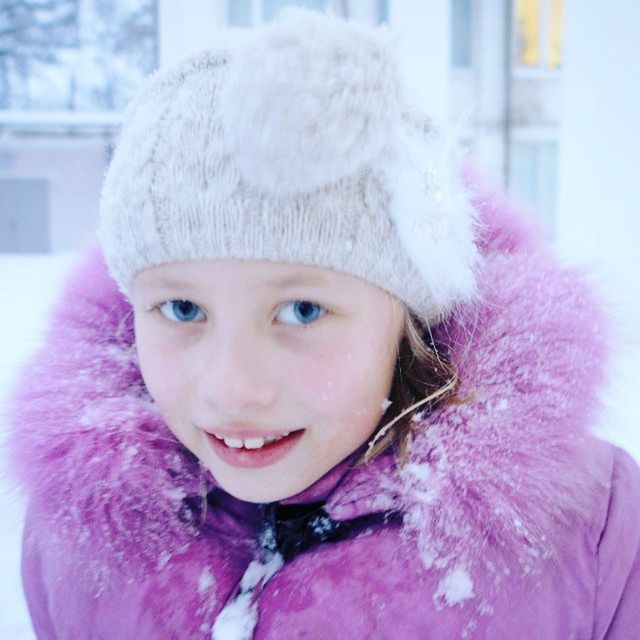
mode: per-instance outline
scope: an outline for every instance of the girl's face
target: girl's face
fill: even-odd
[[[160,265],[145,270],[136,276],[132,288],[137,346],[143,378],[164,419],[177,438],[201,460],[224,490],[240,499],[256,503],[278,501],[303,491],[368,440],[383,416],[383,403],[390,391],[403,323],[403,304],[383,290],[360,279],[326,269],[288,263],[227,259],[190,261]]]

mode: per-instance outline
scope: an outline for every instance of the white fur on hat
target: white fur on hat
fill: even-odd
[[[466,301],[476,294],[475,271],[479,257],[476,245],[474,224],[475,214],[467,193],[461,182],[458,147],[451,131],[446,132],[430,126],[424,115],[405,114],[404,124],[387,148],[387,152],[380,162],[390,200],[389,211],[402,245],[424,280],[428,282],[435,305],[444,309],[450,308],[454,301]]]
[[[252,30],[245,46],[238,49],[229,63],[228,77],[220,89],[219,110],[230,152],[243,177],[252,185],[270,192],[285,195],[315,189],[353,173],[379,152],[388,140],[389,131],[398,124],[400,116],[400,87],[395,49],[391,44],[391,34],[384,28],[373,29],[335,19],[327,29],[327,17],[315,12],[291,8],[282,12],[279,22]]]

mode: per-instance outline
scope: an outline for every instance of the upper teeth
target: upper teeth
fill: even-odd
[[[224,437],[217,434],[214,434],[217,439],[223,440],[228,447],[233,448],[237,448],[258,449],[269,443],[273,442],[289,435],[290,432],[286,432],[278,436],[264,438],[260,437],[248,438],[243,439],[241,438],[234,438]]]

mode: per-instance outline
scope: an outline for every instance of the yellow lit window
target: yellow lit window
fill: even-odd
[[[537,66],[539,63],[539,39],[540,11],[539,0],[516,0],[516,9],[515,13],[516,21],[516,54],[517,64],[521,66]]]
[[[515,60],[516,66],[527,67],[557,68],[561,66],[562,48],[562,24],[563,0],[514,0],[514,14]]]
[[[550,48],[549,67],[557,68],[561,66],[562,50],[562,23],[563,13],[562,15],[563,5],[562,0],[551,0],[550,23]]]

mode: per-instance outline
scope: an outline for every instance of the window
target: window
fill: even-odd
[[[326,4],[326,0],[296,0],[294,3],[287,0],[262,0],[262,21],[267,22],[276,19],[280,11],[285,7],[289,5],[295,5],[314,10],[323,11]]]
[[[557,69],[561,66],[562,52],[562,18],[563,0],[515,0],[514,23],[514,61],[516,66],[527,68]]]
[[[235,26],[249,27],[274,20],[282,9],[289,6],[297,6],[319,11],[332,10],[335,14],[362,20],[367,23],[374,24],[380,24],[388,21],[388,0],[228,0],[228,23]]]
[[[470,67],[472,63],[472,5],[471,0],[452,0],[451,5],[451,58],[452,64],[456,67]]]
[[[229,0],[228,7],[228,16],[229,24],[236,26],[247,27],[274,20],[283,8],[289,6],[297,6],[320,11],[324,11],[327,7],[327,0]]]
[[[5,178],[0,175],[0,252],[45,252],[49,250],[49,181],[43,178]]]
[[[556,206],[557,144],[554,140],[539,140],[522,138],[513,140],[511,147],[511,160],[509,168],[509,186],[513,193],[524,203],[530,206],[546,228],[550,235],[553,235]]]

